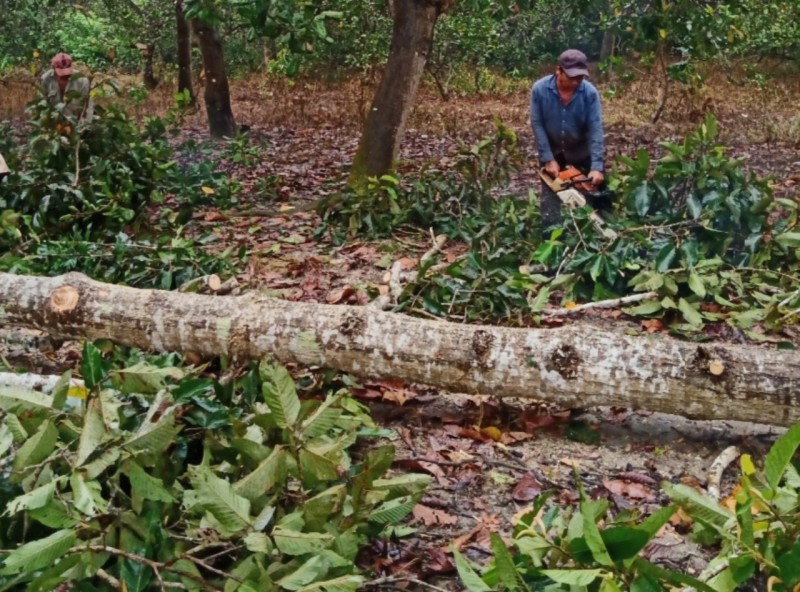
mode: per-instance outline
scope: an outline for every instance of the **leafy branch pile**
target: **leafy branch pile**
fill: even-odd
[[[86,343],[82,362],[83,386],[70,386],[68,373],[62,377],[51,396],[21,388],[0,388],[0,498],[4,509],[0,518],[0,590],[52,591],[67,581],[84,589],[141,591],[155,589],[340,592],[357,590],[362,580],[355,567],[356,555],[368,536],[379,535],[409,514],[427,483],[427,476],[408,474],[390,479],[384,476],[393,459],[393,447],[388,445],[357,455],[353,451],[362,436],[379,435],[364,408],[343,390],[312,388],[302,400],[287,369],[266,361],[227,383],[203,377],[167,356],[126,365]]]
[[[614,211],[603,214],[606,226],[614,230],[617,238],[606,238],[590,220],[591,207],[566,212],[563,226],[543,238],[538,221],[538,201],[531,191],[526,199],[498,195],[497,187],[507,179],[519,161],[515,136],[501,125],[496,135],[461,153],[460,171],[401,181],[388,177],[374,181],[370,190],[378,196],[379,208],[368,208],[370,202],[354,191],[325,211],[326,221],[335,229],[345,226],[350,233],[365,232],[386,236],[399,225],[408,224],[442,233],[469,246],[468,252],[451,263],[443,263],[441,255],[426,259],[418,271],[417,280],[405,289],[398,306],[400,310],[420,310],[440,316],[474,322],[505,321],[531,325],[553,300],[562,304],[613,299],[638,293],[648,295],[625,311],[632,315],[662,318],[675,332],[694,333],[708,323],[726,322],[756,338],[762,335],[751,330],[757,323],[775,331],[796,318],[800,307],[798,204],[791,200],[774,198],[769,182],[743,170],[741,163],[727,156],[723,147],[716,144],[717,125],[712,115],[680,144],[661,143],[667,155],[654,162],[645,150],[633,158],[621,157],[611,183],[617,195]]]
[[[757,470],[749,455],[742,456],[740,480],[731,497],[723,503],[686,485],[664,483],[663,488],[673,503],[642,519],[639,510],[612,512],[607,499],[590,499],[580,485],[581,500],[578,508],[560,508],[549,501],[553,491],[543,493],[515,527],[511,551],[497,534],[493,535],[494,561],[481,575],[464,556],[455,550],[456,566],[469,592],[549,590],[618,592],[623,590],[640,591],[667,591],[676,587],[705,592],[732,592],[738,589],[772,590],[778,592],[796,590],[800,582],[800,474],[792,460],[800,442],[800,425],[796,425],[778,440],[766,457],[763,470]],[[716,555],[697,578],[653,564],[645,558],[647,545],[657,540],[659,531],[680,508],[694,523],[693,538],[710,549],[716,549]]]
[[[181,165],[173,159],[173,150],[168,135],[179,114],[174,110],[167,119],[148,118],[142,130],[117,104],[97,108],[94,119],[87,125],[53,108],[43,99],[30,105],[26,141],[17,144],[13,130],[7,128],[2,149],[13,172],[0,187],[0,269],[11,272],[49,275],[78,270],[100,280],[144,287],[174,288],[194,278],[213,273],[229,275],[233,272],[232,253],[212,251],[206,237],[190,239],[182,226],[190,220],[193,208],[209,195],[228,200],[236,189],[206,159]],[[164,204],[157,221],[147,219],[153,205]]]

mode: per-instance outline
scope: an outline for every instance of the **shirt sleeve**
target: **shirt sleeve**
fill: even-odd
[[[591,170],[604,171],[604,134],[602,118],[602,109],[599,94],[595,91],[592,95],[588,120],[589,124],[588,128],[591,156]]]
[[[544,125],[544,116],[542,90],[535,85],[533,86],[531,94],[531,124],[535,139],[539,156],[540,162],[548,162],[555,159],[552,150]]]

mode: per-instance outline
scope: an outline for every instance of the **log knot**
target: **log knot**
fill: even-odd
[[[701,374],[709,377],[715,381],[720,381],[731,372],[729,367],[731,363],[727,354],[724,350],[714,350],[699,346],[690,362],[694,369]]]
[[[68,285],[62,285],[54,290],[50,296],[50,311],[57,316],[69,315],[77,309],[80,299],[80,293],[74,286]]]
[[[476,330],[473,334],[472,345],[472,349],[476,360],[481,367],[486,367],[490,366],[489,361],[492,347],[494,343],[494,336],[488,332],[483,330]]]
[[[581,361],[577,351],[572,345],[565,344],[556,348],[550,356],[550,363],[553,369],[557,372],[564,378],[568,380],[572,380],[576,378],[578,373],[578,369]]]
[[[352,337],[362,334],[365,328],[365,321],[363,318],[353,315],[348,315],[339,327],[339,331],[343,336]]]

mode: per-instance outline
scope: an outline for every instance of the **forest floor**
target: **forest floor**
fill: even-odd
[[[420,529],[408,538],[378,543],[362,556],[375,577],[370,589],[461,590],[449,550],[453,545],[479,564],[489,560],[489,532],[510,533],[514,520],[543,489],[556,488],[559,502],[573,505],[577,499],[575,468],[592,496],[606,498],[619,510],[636,507],[646,513],[666,503],[658,483],[667,480],[706,489],[708,468],[723,449],[732,445],[761,459],[782,428],[723,421],[705,422],[622,408],[568,410],[524,400],[446,393],[395,381],[364,382],[356,394],[373,408],[377,422],[396,431],[397,471],[427,472],[434,481],[410,522]],[[354,154],[372,90],[355,82],[332,85],[302,81],[292,84],[251,80],[233,84],[233,109],[239,123],[249,126],[249,145],[255,148],[253,162],[230,169],[245,185],[236,210],[222,211],[212,207],[197,212],[189,227],[193,233],[214,235],[220,248],[243,247],[250,253],[238,279],[242,289],[259,290],[285,299],[355,305],[367,304],[369,292],[386,283],[385,273],[395,260],[417,258],[431,246],[429,236],[409,234],[378,242],[360,241],[338,246],[313,236],[321,221],[314,211],[296,211],[341,187]],[[753,172],[773,176],[776,195],[797,198],[800,181],[800,122],[792,98],[800,92],[799,78],[784,79],[782,86],[735,83],[721,79],[707,83],[703,91],[676,90],[658,124],[648,121],[655,107],[656,81],[634,83],[614,98],[604,99],[608,161],[643,147],[658,154],[658,141],[678,140],[710,110],[720,122],[721,142]],[[424,88],[402,144],[399,171],[451,167],[459,142],[469,143],[493,131],[496,116],[518,133],[529,164],[514,177],[509,192],[524,195],[537,188],[533,143],[528,123],[528,91],[526,86],[501,94],[472,95],[443,101],[430,89]],[[652,560],[697,575],[709,558],[688,536],[691,525],[678,515],[644,551]],[[592,318],[569,318],[563,322],[625,323],[629,332],[646,334],[652,329],[639,322],[601,314]],[[204,139],[207,129],[201,112],[188,118],[184,135]],[[164,107],[167,94],[138,107],[143,114]],[[722,497],[728,496],[738,470],[733,465],[725,474]],[[279,214],[247,216],[242,212],[268,208]],[[260,191],[264,179],[274,179],[272,192]]]

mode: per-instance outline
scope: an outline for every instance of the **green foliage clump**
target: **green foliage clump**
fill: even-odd
[[[415,281],[405,287],[398,304],[398,310],[418,310],[459,320],[487,322],[502,320],[533,325],[553,298],[564,303],[635,296],[640,302],[624,310],[632,315],[661,317],[677,332],[694,333],[708,323],[727,323],[758,340],[759,332],[750,330],[758,323],[776,331],[795,316],[800,299],[797,271],[799,259],[798,206],[793,200],[775,200],[768,182],[746,171],[716,143],[717,123],[711,116],[680,144],[662,143],[666,155],[655,162],[643,150],[634,158],[621,157],[609,184],[618,194],[613,210],[601,213],[601,227],[591,206],[566,211],[563,226],[544,236],[539,226],[537,199],[531,190],[526,199],[501,195],[497,188],[508,179],[517,162],[515,141],[500,127],[497,134],[460,153],[459,171],[425,176],[425,182],[384,177],[366,189],[337,196],[323,210],[324,222],[335,238],[364,233],[384,237],[399,225],[408,224],[458,240],[468,245],[468,253],[446,264],[437,253],[422,262]]]
[[[0,188],[0,269],[14,273],[53,275],[77,270],[102,281],[172,290],[195,278],[215,273],[225,276],[234,275],[233,251],[215,247],[213,235],[191,238],[185,228],[196,206],[211,201],[224,207],[235,201],[239,186],[220,170],[208,146],[191,143],[179,148],[177,160],[168,135],[179,120],[179,111],[172,111],[167,118],[147,118],[142,129],[118,106],[98,107],[91,123],[83,124],[40,101],[31,107],[30,132],[25,142],[18,146],[10,129],[2,147],[13,172]],[[234,146],[225,155],[235,160],[244,151]],[[161,206],[159,216],[152,215]]]
[[[355,454],[355,447],[365,435],[379,435],[365,408],[345,391],[322,387],[299,396],[298,386],[284,367],[266,360],[249,368],[240,378],[223,383],[201,375],[200,370],[185,367],[173,356],[129,358],[85,344],[81,366],[83,383],[71,383],[69,371],[60,379],[51,396],[23,388],[0,388],[0,494],[3,509],[0,525],[0,588],[51,591],[65,583],[105,591],[113,580],[129,592],[164,589],[169,583],[190,590],[357,590],[363,580],[355,566],[356,555],[367,539],[397,524],[412,511],[429,479],[422,475],[385,476],[394,456],[390,445]]]
[[[118,106],[97,107],[95,116],[88,124],[51,106],[43,97],[29,108],[28,132],[25,144],[8,155],[13,173],[0,188],[0,208],[13,210],[23,217],[22,236],[27,237],[32,233],[40,237],[57,235],[77,225],[95,237],[118,231],[133,223],[148,204],[159,182],[172,166],[169,147],[163,136],[152,137],[140,131],[135,122]]]
[[[762,470],[757,470],[749,455],[742,456],[740,480],[732,495],[733,508],[686,485],[665,483],[661,486],[673,502],[643,518],[638,510],[613,512],[607,499],[590,499],[579,483],[580,502],[577,508],[561,508],[551,502],[554,490],[542,493],[515,527],[511,551],[498,535],[493,535],[492,547],[494,559],[481,575],[458,551],[454,552],[459,575],[469,592],[548,590],[595,591],[650,590],[658,592],[687,587],[703,592],[731,592],[749,584],[760,590],[791,591],[800,584],[800,542],[800,474],[792,460],[800,443],[800,425],[796,425],[777,441],[767,455]],[[715,546],[719,552],[696,578],[655,564],[645,558],[644,548],[657,538],[659,529],[666,524],[680,507],[694,522],[694,538],[707,546]]]

